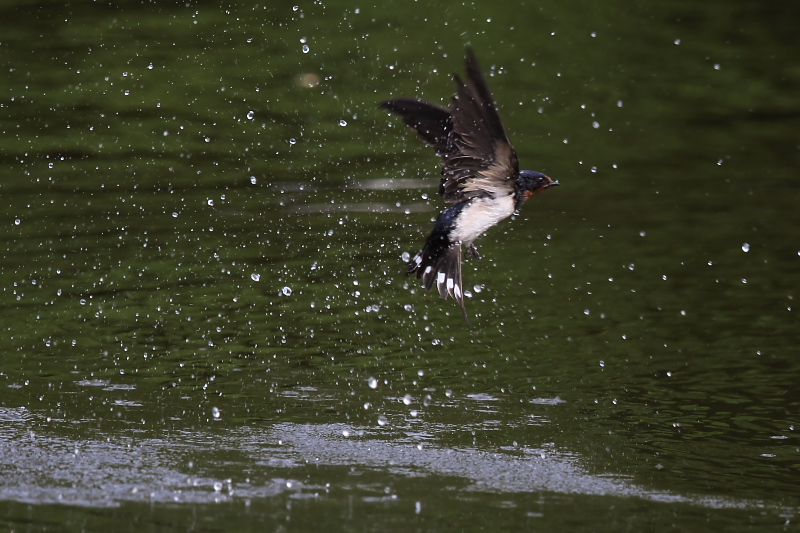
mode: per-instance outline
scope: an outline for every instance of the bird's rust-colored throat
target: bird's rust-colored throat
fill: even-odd
[[[548,184],[533,191],[529,190],[525,190],[525,198],[526,200],[542,192],[551,187],[560,185],[558,181],[551,178],[547,175],[547,179],[550,180]]]

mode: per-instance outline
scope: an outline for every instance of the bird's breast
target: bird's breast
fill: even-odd
[[[493,198],[474,198],[460,212],[451,234],[451,241],[459,241],[466,245],[470,244],[488,229],[509,216],[513,214],[515,206],[514,196],[512,194]]]

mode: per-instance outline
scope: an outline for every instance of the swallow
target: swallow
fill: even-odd
[[[466,83],[456,74],[452,75],[457,89],[448,108],[418,99],[396,98],[382,102],[378,106],[401,117],[404,123],[414,129],[424,141],[431,145],[442,160],[442,174],[439,191],[445,202],[452,204],[441,212],[423,249],[407,263],[407,274],[415,273],[429,291],[435,283],[441,298],[452,297],[459,305],[469,328],[469,323],[462,286],[462,245],[479,261],[482,257],[473,242],[490,228],[515,213],[527,199],[559,183],[541,172],[519,169],[518,158],[499,115],[497,107],[473,51],[466,49]]]

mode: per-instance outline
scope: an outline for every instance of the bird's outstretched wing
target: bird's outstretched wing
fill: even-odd
[[[502,195],[512,193],[519,170],[518,160],[501,120],[494,100],[472,50],[468,48],[466,62],[467,82],[455,74],[456,94],[447,108],[415,99],[401,98],[385,101],[379,106],[401,116],[405,123],[415,129],[424,140],[433,146],[436,152],[443,160],[442,177],[439,191],[447,203],[457,203],[471,198]]]

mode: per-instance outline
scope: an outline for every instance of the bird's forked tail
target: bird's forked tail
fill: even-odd
[[[445,299],[450,296],[459,304],[468,327],[470,327],[468,316],[466,311],[462,286],[462,264],[461,243],[457,242],[447,245],[445,241],[434,233],[430,237],[424,248],[408,263],[408,274],[415,273],[417,278],[422,278],[425,289],[430,290],[435,283],[441,297]]]

